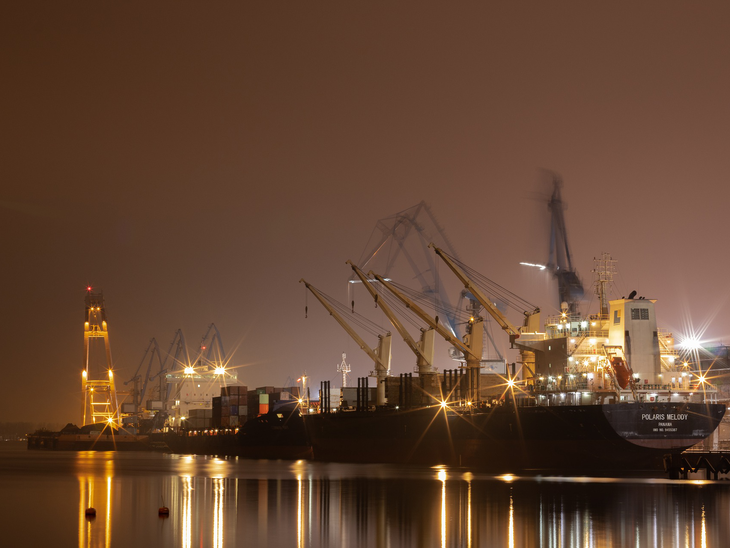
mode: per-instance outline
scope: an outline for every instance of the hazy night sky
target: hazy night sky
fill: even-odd
[[[618,260],[618,297],[632,290],[656,300],[660,325],[678,333],[711,322],[703,338],[729,343],[727,221],[730,167],[730,6],[727,2],[467,2],[333,1],[208,3],[6,2],[0,9],[2,240],[0,421],[80,421],[84,296],[87,283],[105,292],[113,359],[121,381],[132,377],[152,336],[166,349],[180,327],[194,349],[211,322],[217,324],[241,380],[249,386],[280,385],[307,370],[315,384],[327,379],[340,386],[335,366],[346,350],[355,376],[364,376],[374,366],[310,295],[308,320],[301,277],[345,302],[348,259],[358,260],[377,220],[426,200],[466,263],[551,312],[558,303],[551,282],[518,262],[546,261],[544,205],[532,199],[541,166],[563,174],[567,225],[576,265],[590,295],[592,258],[607,250]],[[395,340],[393,374],[411,371],[415,359]],[[373,308],[362,293],[357,297],[358,309]]]

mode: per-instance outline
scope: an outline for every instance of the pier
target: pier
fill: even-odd
[[[728,480],[727,475],[730,474],[730,451],[686,451],[680,454],[669,454],[664,456],[664,468],[670,479],[688,479],[690,473],[696,473],[704,470],[706,480],[718,480],[722,474]]]

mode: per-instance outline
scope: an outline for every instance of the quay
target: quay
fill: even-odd
[[[670,479],[688,479],[690,473],[695,473],[705,470],[705,480],[719,480],[721,475],[726,476],[730,473],[730,451],[698,451],[688,450],[678,454],[668,454],[664,456],[664,468]]]

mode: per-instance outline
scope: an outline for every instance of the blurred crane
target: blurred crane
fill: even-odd
[[[127,385],[134,382],[132,394],[135,412],[138,412],[142,407],[147,392],[148,382],[151,378],[152,367],[156,357],[159,372],[163,370],[163,362],[157,341],[154,337],[150,342],[136,371],[134,376],[123,384]],[[140,374],[146,361],[147,367],[144,375]]]
[[[556,172],[547,172],[552,179],[553,191],[548,206],[551,216],[550,241],[550,251],[547,267],[558,282],[558,290],[561,310],[570,315],[578,314],[578,306],[584,295],[584,289],[573,265],[567,237],[564,214],[565,207],[561,197],[562,178]]]
[[[444,287],[438,275],[437,261],[428,249],[429,243],[434,242],[454,256],[458,256],[456,252],[426,202],[422,201],[419,204],[379,220],[357,265],[361,271],[376,270],[386,278],[390,276],[397,260],[404,259],[410,268],[423,293],[429,296],[435,309],[442,311],[441,322],[455,335],[462,336],[464,327],[458,323]],[[350,278],[350,283],[359,283],[359,279],[354,275]]]

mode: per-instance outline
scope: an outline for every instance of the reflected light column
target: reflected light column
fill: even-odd
[[[514,529],[514,512],[512,491],[512,487],[510,487],[510,493],[509,516],[509,526],[508,530],[509,542],[509,548],[515,548]]]
[[[442,548],[446,548],[446,482],[447,476],[446,471],[442,469],[438,473],[438,479],[442,482],[441,511],[441,544]]]
[[[112,476],[107,476],[107,492],[105,522],[106,527],[105,536],[105,547],[108,548],[111,546],[111,502],[112,480]]]
[[[192,501],[192,482],[190,476],[182,476],[183,490],[182,519],[182,544],[183,548],[191,548],[192,544],[192,513],[191,509]]]
[[[223,478],[213,478],[214,490],[214,526],[213,548],[222,548],[223,544],[223,495],[224,491]]]
[[[302,507],[303,503],[302,499],[303,495],[302,476],[301,474],[297,474],[298,495],[297,498],[297,548],[303,548],[303,509]]]
[[[472,491],[471,478],[468,481],[468,489],[467,512],[467,548],[471,548],[472,544]]]

